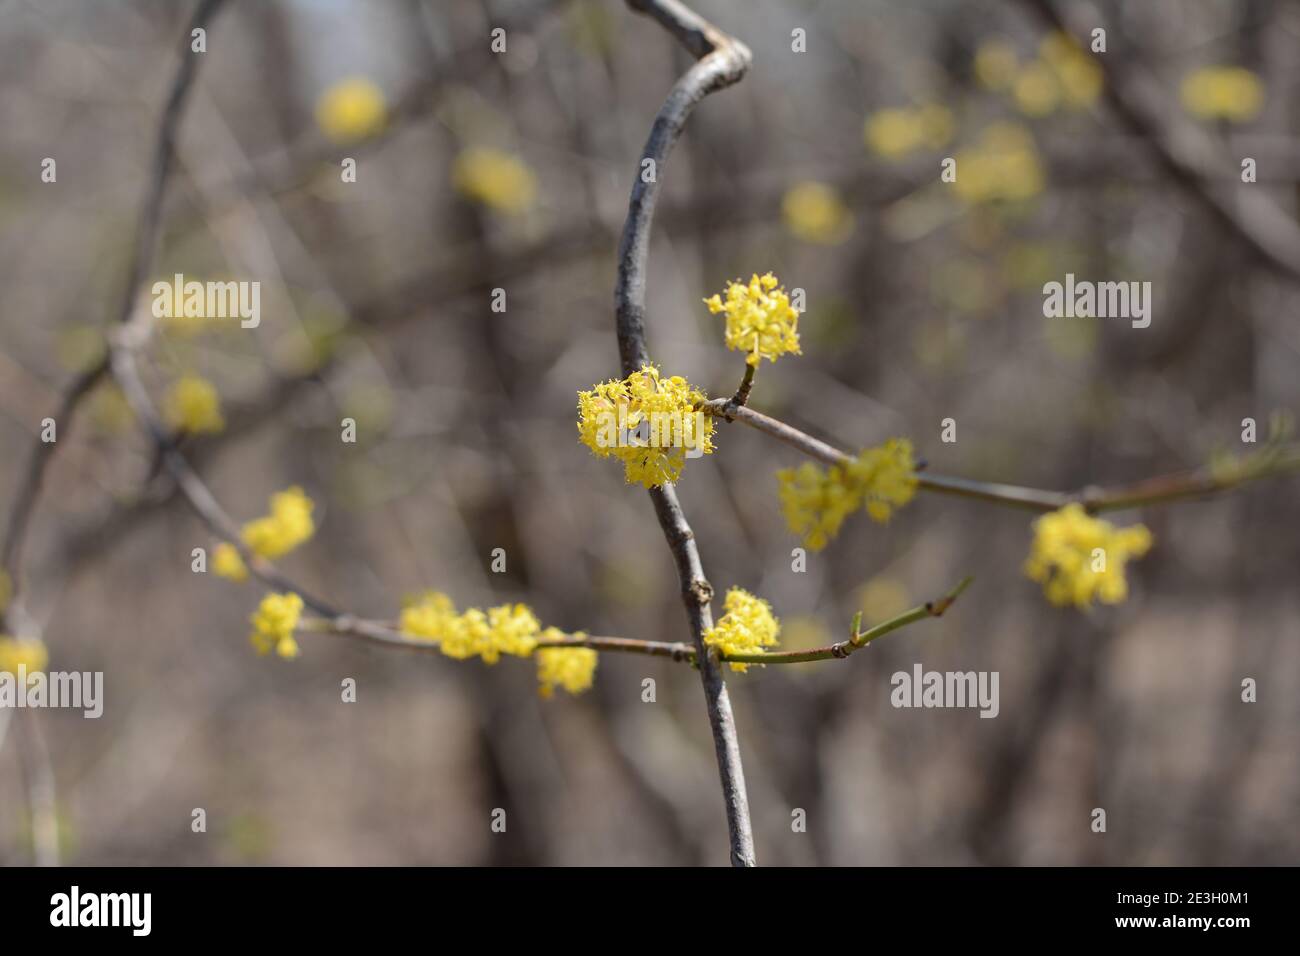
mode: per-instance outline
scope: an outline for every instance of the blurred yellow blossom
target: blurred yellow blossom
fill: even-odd
[[[1063,508],[1042,516],[1034,522],[1035,539],[1023,569],[1030,579],[1042,584],[1047,598],[1053,605],[1087,607],[1096,599],[1108,604],[1123,602],[1128,592],[1124,569],[1131,559],[1142,557],[1151,548],[1152,536],[1143,524],[1120,529],[1106,521],[1090,516],[1079,503],[1071,503]]]
[[[339,143],[347,143],[371,137],[382,130],[386,122],[386,103],[382,90],[369,78],[353,75],[327,88],[316,103],[316,119],[323,132],[332,140]]]
[[[805,546],[818,552],[835,536],[846,517],[863,506],[869,515],[876,522],[886,522],[895,508],[905,505],[914,496],[917,483],[911,441],[897,437],[878,447],[867,449],[851,462],[824,469],[812,463],[805,463],[797,469],[784,469],[778,472],[779,496],[783,513],[791,530],[802,538]]]
[[[688,449],[697,449],[703,454],[713,453],[714,421],[700,410],[708,397],[679,376],[664,378],[654,366],[646,365],[625,379],[598,383],[589,390],[578,392],[579,438],[599,458],[615,457],[624,463],[626,481],[650,488],[677,481],[682,470]]]
[[[453,602],[447,595],[441,592],[431,590],[424,592],[406,604],[400,615],[399,628],[406,635],[433,641],[439,641],[444,637],[451,622],[456,616],[456,610]]]
[[[1025,114],[1034,117],[1041,117],[1056,111],[1061,101],[1061,91],[1054,73],[1045,63],[1035,61],[1026,65],[1016,76],[1013,87],[1013,94],[1017,107]]]
[[[787,191],[783,199],[782,208],[785,224],[792,234],[804,241],[821,245],[836,245],[846,240],[852,232],[854,224],[854,216],[844,203],[836,189],[824,183],[805,181],[796,184]]]
[[[298,656],[298,646],[293,635],[299,624],[304,605],[302,598],[297,593],[290,592],[281,594],[272,593],[265,596],[250,619],[253,626],[249,639],[260,655],[264,655],[274,649],[279,656],[287,659]]]
[[[973,65],[975,77],[982,87],[992,90],[1006,90],[1015,80],[1018,62],[1014,48],[1006,40],[994,39],[981,44],[976,52]]]
[[[48,663],[48,652],[45,645],[40,639],[0,636],[0,673],[8,673],[17,676],[19,667],[24,667],[28,676],[44,671]]]
[[[860,588],[856,595],[857,604],[868,624],[884,621],[894,617],[909,608],[909,595],[905,586],[897,578],[881,575],[873,578]]]
[[[480,657],[488,664],[496,663],[503,653],[518,656],[529,656],[536,646],[536,639],[540,626],[533,612],[523,604],[493,607],[486,612],[477,608],[471,608],[446,620],[440,640],[441,651],[448,656],[457,659]]]
[[[1049,67],[1057,82],[1061,98],[1067,107],[1080,108],[1092,105],[1101,93],[1104,83],[1104,72],[1092,55],[1067,34],[1058,31],[1050,34],[1041,42],[1039,53],[1041,61]]]
[[[1017,201],[1029,199],[1041,192],[1044,186],[1044,175],[1032,135],[1022,126],[1012,123],[994,123],[985,130],[976,144],[956,152],[956,177],[953,188],[960,199],[971,204],[999,201]]]
[[[238,550],[230,542],[220,542],[213,552],[213,570],[218,576],[237,583],[248,580],[249,572]]]
[[[577,694],[591,687],[598,661],[598,652],[587,648],[575,647],[543,648],[536,650],[539,695],[544,698],[551,698],[557,686],[572,694]],[[557,639],[569,636],[555,628],[548,628],[542,636],[547,639]],[[586,636],[579,632],[571,636],[580,638]]]
[[[277,559],[311,538],[315,529],[312,514],[315,505],[299,486],[292,486],[284,491],[276,493],[270,498],[270,514],[245,524],[242,529],[243,542],[248,549],[263,558]]]
[[[1262,109],[1265,95],[1262,81],[1256,74],[1246,68],[1229,66],[1215,66],[1199,69],[1186,76],[1181,87],[1181,96],[1184,107],[1192,116],[1207,120],[1225,120],[1231,122],[1245,122],[1257,116]]]
[[[704,301],[712,314],[724,313],[726,320],[725,339],[728,349],[745,351],[747,363],[756,367],[764,357],[773,362],[783,354],[801,354],[797,327],[799,312],[792,307],[788,296],[775,276],[769,272],[760,277],[755,273],[747,285],[739,280],[728,283],[723,294],[715,294]]]
[[[506,152],[488,147],[471,147],[461,152],[455,160],[452,173],[453,184],[457,190],[470,199],[507,214],[517,214],[526,211],[535,201],[537,186],[534,174],[523,162]]]
[[[168,424],[175,429],[194,434],[221,432],[225,426],[217,390],[209,381],[195,374],[187,374],[176,381],[167,392],[163,404],[164,416]]]
[[[864,128],[864,141],[869,150],[887,159],[899,159],[917,150],[941,148],[951,140],[954,124],[951,111],[937,103],[916,107],[886,108],[873,113],[867,118]]]
[[[725,612],[716,625],[705,632],[703,642],[724,654],[762,654],[766,648],[778,644],[780,625],[767,602],[740,588],[730,588],[724,602]],[[731,670],[743,672],[748,669],[748,663],[731,662]]]

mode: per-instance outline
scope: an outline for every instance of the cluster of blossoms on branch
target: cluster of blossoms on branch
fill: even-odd
[[[578,393],[579,420],[577,424],[580,440],[599,458],[614,457],[624,463],[626,481],[650,488],[678,481],[688,453],[709,454],[713,452],[714,421],[700,410],[708,397],[680,376],[664,377],[653,365],[646,365],[623,380],[610,380]]]
[[[819,551],[835,536],[846,517],[864,507],[870,517],[880,523],[887,522],[893,510],[908,503],[914,495],[917,485],[916,469],[911,442],[903,438],[895,438],[878,447],[864,450],[848,465],[824,468],[808,461],[795,469],[784,469],[778,472],[780,502],[789,527],[810,550]]]
[[[777,645],[781,627],[768,602],[740,588],[730,588],[724,602],[725,612],[714,627],[704,633],[705,644],[725,654],[744,655],[763,654],[766,648]],[[731,670],[743,672],[748,669],[749,663],[736,661],[730,664]]]
[[[501,605],[484,610],[472,607],[458,614],[453,602],[445,593],[428,591],[407,602],[401,614],[399,627],[403,634],[418,639],[437,643],[444,655],[461,660],[478,657],[488,664],[495,664],[505,655],[537,658],[539,694],[549,698],[557,686],[575,694],[591,686],[597,664],[597,652],[581,647],[546,647],[544,642],[584,637],[582,633],[568,634],[555,627],[542,628],[534,612],[523,603]]]
[[[797,325],[799,313],[792,307],[789,297],[773,274],[769,272],[761,276],[754,274],[747,284],[738,280],[728,283],[724,292],[703,300],[712,314],[725,314],[725,339],[728,349],[745,352],[748,365],[757,366],[764,357],[773,362],[783,354],[801,354]]]

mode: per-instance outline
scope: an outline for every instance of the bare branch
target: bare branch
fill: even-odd
[[[198,68],[198,57],[190,51],[191,30],[206,26],[225,0],[200,0],[182,38],[179,63],[160,119],[150,180],[143,200],[134,250],[116,319],[120,326],[130,321],[142,284],[151,265],[160,233],[162,201],[173,160],[175,136]],[[10,508],[7,530],[0,557],[12,585],[11,604],[22,586],[22,561],[23,547],[31,518],[38,504],[46,470],[57,447],[55,442],[46,443],[38,436],[28,457],[21,481]],[[84,399],[110,370],[107,357],[78,376],[64,391],[54,416],[66,442],[77,409]]]
[[[618,340],[624,375],[631,374],[648,361],[644,327],[646,270],[653,216],[667,158],[695,105],[709,94],[740,81],[750,65],[751,54],[744,45],[713,27],[676,0],[628,0],[629,6],[658,20],[699,60],[677,81],[654,121],[642,155],[619,248],[615,298]],[[711,604],[712,588],[706,579],[693,533],[670,483],[650,492],[658,519],[674,558],[696,650],[716,752],[727,815],[732,865],[755,865],[752,831],[737,735],[727,691],[716,656],[707,655],[702,635],[712,626]],[[646,176],[648,159],[653,165],[653,175]]]
[[[1252,480],[1300,470],[1300,447],[1278,448],[1261,466],[1244,469],[1238,473],[1215,473],[1209,469],[1199,469],[1146,479],[1136,483],[1108,488],[1091,486],[1075,492],[1060,492],[923,472],[917,475],[920,490],[976,499],[1039,512],[1054,511],[1076,501],[1092,513],[1117,510],[1202,496],[1231,489]],[[724,398],[711,400],[702,407],[705,413],[731,421],[738,421],[782,441],[828,466],[843,466],[854,460],[852,456],[786,423]]]

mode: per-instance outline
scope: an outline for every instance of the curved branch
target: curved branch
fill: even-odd
[[[206,26],[225,0],[200,0],[183,34],[179,62],[159,123],[150,179],[143,199],[134,249],[116,320],[119,325],[126,325],[131,319],[143,281],[152,263],[160,232],[162,203],[173,160],[175,138],[200,61],[190,48],[192,30]],[[21,481],[10,508],[9,519],[0,559],[10,580],[12,603],[22,585],[22,563],[23,547],[32,515],[38,504],[45,473],[57,447],[55,442],[46,443],[38,436],[28,457]],[[66,441],[76,411],[84,399],[111,370],[107,356],[72,381],[63,392],[55,417]]]
[[[752,55],[744,45],[723,33],[676,0],[627,0],[629,7],[655,18],[698,59],[674,86],[655,119],[643,151],[618,252],[618,269],[615,296],[618,341],[624,376],[633,373],[649,360],[645,340],[645,282],[652,220],[668,156],[694,107],[707,95],[738,82],[748,69]],[[711,603],[712,589],[706,578],[694,537],[671,483],[650,491],[656,514],[674,558],[698,659],[722,786],[728,824],[731,862],[736,866],[755,865],[752,831],[738,740],[728,694],[716,656],[707,654],[702,635],[712,626]]]

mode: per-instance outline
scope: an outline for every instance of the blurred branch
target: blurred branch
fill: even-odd
[[[1293,278],[1300,279],[1300,227],[1256,186],[1237,190],[1230,198],[1213,188],[1212,183],[1229,177],[1234,183],[1240,167],[1212,135],[1171,109],[1152,80],[1133,67],[1136,58],[1116,55],[1093,56],[1105,75],[1105,95],[1113,111],[1129,129],[1140,137],[1183,191],[1244,241],[1268,264]],[[1064,15],[1053,0],[1022,0],[1047,26],[1071,35],[1086,35],[1101,19],[1096,15],[1084,18]]]
[[[1193,498],[1228,490],[1250,481],[1300,470],[1300,446],[1284,446],[1270,451],[1267,459],[1256,465],[1217,470],[1204,468],[1155,477],[1130,484],[1106,488],[1090,486],[1075,492],[1059,492],[924,472],[918,475],[918,487],[927,491],[986,501],[1040,512],[1054,511],[1075,501],[1094,513]],[[739,421],[784,442],[828,466],[844,466],[855,460],[852,456],[786,423],[724,398],[711,400],[702,407],[705,413],[730,421]]]
[[[206,26],[225,0],[200,0],[182,36],[180,59],[159,123],[151,174],[143,199],[137,235],[117,317],[118,324],[125,325],[131,319],[142,284],[153,259],[159,236],[162,202],[173,159],[175,138],[201,58],[190,51],[191,31]],[[22,551],[31,518],[37,506],[46,469],[57,447],[57,442],[45,442],[39,435],[34,442],[10,509],[8,527],[0,556],[12,586],[11,603],[22,585]],[[109,372],[108,356],[79,375],[64,391],[54,418],[66,441],[76,411],[82,401]]]
[[[646,269],[653,216],[667,158],[691,112],[705,96],[739,82],[748,69],[752,56],[746,47],[699,17],[677,0],[627,0],[630,7],[654,18],[681,41],[697,60],[675,84],[651,127],[630,197],[628,214],[619,248],[615,296],[618,343],[625,376],[648,362],[644,326]],[[650,491],[656,514],[674,557],[701,675],[725,801],[732,865],[753,866],[756,862],[738,738],[727,692],[718,663],[705,652],[703,635],[712,625],[711,606],[712,588],[706,578],[693,534],[671,484]]]
[[[43,718],[39,711],[31,710],[18,716],[18,748],[25,786],[34,862],[36,866],[47,867],[58,866],[60,861],[59,831],[57,808],[56,785],[49,751],[40,722]]]

